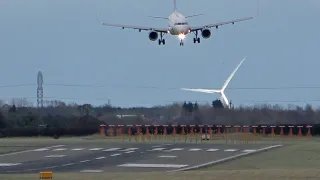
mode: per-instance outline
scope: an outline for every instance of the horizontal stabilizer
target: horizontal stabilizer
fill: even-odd
[[[164,19],[168,20],[168,18],[167,17],[153,16],[149,16],[147,17],[159,19]]]
[[[187,18],[194,17],[204,15],[202,14],[194,14],[196,15],[191,15],[185,17]]]

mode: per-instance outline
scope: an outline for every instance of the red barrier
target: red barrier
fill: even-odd
[[[176,129],[177,125],[172,125],[173,127],[173,134],[172,132],[173,136],[176,136],[176,131],[177,133]]]
[[[127,125],[128,129],[128,136],[130,137],[132,134],[132,128],[131,130],[132,126],[133,125]]]
[[[230,125],[226,125],[225,128],[225,133],[227,137],[230,133],[230,130],[231,126]]]
[[[262,128],[262,136],[265,136],[266,134],[265,128],[268,126],[261,126]]]
[[[298,128],[298,136],[303,136],[302,133],[302,129],[300,129],[304,127],[302,126],[297,126]]]
[[[284,134],[283,128],[286,126],[278,126],[281,128],[280,131],[280,135],[283,136]]]
[[[217,135],[220,136],[221,134],[221,130],[222,126],[218,125],[217,126]]]
[[[108,127],[109,132],[109,136],[114,136],[114,126],[116,125],[109,125],[109,129]]]
[[[195,125],[190,125],[190,135],[193,136],[194,136],[195,133],[194,130]]]
[[[307,136],[309,137],[313,136],[311,134],[310,128],[312,128],[312,126],[308,125],[307,124],[308,133],[307,131]]]
[[[271,136],[275,136],[275,129],[273,129],[277,126],[270,126],[271,128]]]
[[[258,126],[252,126],[253,128],[253,134],[256,135],[257,135],[257,130]]]
[[[167,134],[167,129],[168,125],[163,125],[164,129],[163,135],[166,136]]]
[[[234,126],[235,128],[236,133],[239,133],[239,130],[240,126],[236,125]]]
[[[185,135],[185,125],[181,125],[181,135]]]
[[[158,126],[160,125],[154,125],[154,135],[158,135]]]
[[[105,129],[106,125],[102,124],[100,126],[100,132],[101,136],[105,136]]]
[[[136,135],[138,136],[141,135],[141,125],[135,125],[136,127],[136,131],[137,131]]]
[[[289,131],[289,136],[293,136],[293,130],[291,129],[295,126],[287,126],[290,128]]]
[[[123,125],[118,125],[118,130],[119,136],[122,136],[123,134]]]

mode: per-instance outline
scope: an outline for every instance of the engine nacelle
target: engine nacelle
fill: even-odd
[[[201,33],[203,38],[206,39],[208,39],[211,35],[211,31],[209,29],[205,29],[201,31],[203,32]]]
[[[158,38],[158,33],[154,31],[153,31],[149,33],[149,39],[152,41],[156,41]]]

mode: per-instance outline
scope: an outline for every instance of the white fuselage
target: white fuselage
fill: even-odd
[[[186,18],[181,14],[177,12],[173,12],[168,18],[169,28],[169,30],[168,30],[171,35],[182,35],[180,34],[187,35],[190,31],[190,29]]]

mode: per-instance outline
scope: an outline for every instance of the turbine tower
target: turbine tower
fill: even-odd
[[[230,109],[231,107],[231,105],[228,100],[224,92],[229,83],[235,74],[242,64],[246,58],[243,58],[241,62],[239,64],[234,70],[225,82],[221,89],[195,89],[185,88],[181,88],[181,90],[188,91],[198,92],[207,93],[219,93],[221,95],[220,98],[220,99],[224,105]]]
[[[37,86],[38,84],[37,89],[37,106],[39,109],[39,107],[43,108],[43,76],[41,71],[39,71],[37,77]]]

